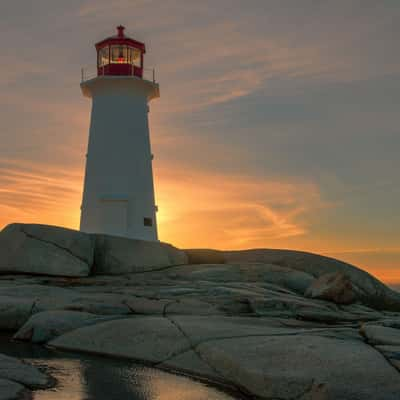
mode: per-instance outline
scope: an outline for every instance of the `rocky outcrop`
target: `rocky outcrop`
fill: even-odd
[[[305,272],[317,278],[324,274],[338,272],[342,273],[350,279],[352,284],[353,290],[359,300],[368,305],[377,309],[384,309],[396,311],[400,311],[400,293],[393,291],[381,282],[365,271],[349,264],[332,258],[305,252],[288,250],[266,249],[253,249],[255,250],[233,251],[228,251],[224,252],[227,263],[252,263],[271,264],[288,267],[292,269]]]
[[[225,264],[225,257],[223,252],[218,250],[208,249],[184,249],[185,253],[187,254],[188,260],[188,264]]]
[[[24,273],[76,277],[88,276],[93,262],[94,246],[94,240],[89,236],[83,233],[63,228],[41,225],[12,224],[6,227],[0,234],[0,273]]]
[[[337,304],[352,304],[356,299],[356,294],[354,293],[351,281],[344,273],[340,272],[332,273],[325,274],[314,280],[310,286],[306,289],[305,296],[307,297],[331,301]]]
[[[163,268],[178,265],[187,264],[187,256],[185,252],[166,243],[129,239],[104,235],[93,235],[54,226],[27,224],[12,224],[0,231],[0,274],[11,273],[23,273],[41,275],[72,277],[83,277],[93,274],[117,275]]]
[[[254,398],[271,399],[326,400],[330,399],[385,400],[397,399],[400,391],[400,312],[400,295],[364,271],[340,261],[308,253],[278,250],[253,250],[237,252],[224,252],[208,250],[188,250],[184,252],[169,245],[98,235],[81,234],[92,244],[82,248],[71,240],[74,234],[58,231],[52,238],[52,229],[41,226],[28,228],[14,225],[1,232],[3,265],[18,265],[26,259],[28,263],[22,269],[0,268],[0,329],[16,331],[15,339],[45,344],[59,349],[99,354],[145,362],[160,368],[178,371],[230,385]],[[61,276],[68,265],[49,261],[51,274],[45,272],[48,257],[59,256],[58,261],[64,263],[72,257],[82,260],[90,272],[90,276]],[[31,384],[0,373],[0,391],[4,382],[4,393],[18,393]],[[76,272],[76,264],[72,264],[72,271]],[[25,254],[20,258],[15,252]]]
[[[94,273],[99,274],[114,275],[148,271],[149,270],[160,269],[171,266],[187,264],[187,257],[184,252],[168,244],[160,242],[154,242],[122,238],[104,235],[95,235],[96,241],[94,264],[95,263]]]
[[[381,399],[395,399],[398,391],[398,378],[395,368],[397,353],[392,340],[384,339],[374,342],[358,331],[358,324],[363,321],[370,325],[395,330],[399,317],[394,313],[382,313],[361,304],[337,305],[331,301],[307,298],[293,288],[293,282],[287,276],[294,273],[305,288],[314,279],[310,275],[285,267],[255,264],[231,265],[217,265],[177,266],[160,270],[116,276],[97,276],[82,278],[73,282],[55,277],[38,278],[25,276],[21,281],[13,275],[0,282],[0,300],[14,294],[14,301],[26,301],[28,305],[33,304],[30,318],[15,335],[16,339],[46,343],[59,349],[86,352],[130,359],[228,384],[262,399],[276,398],[317,400],[326,398]],[[20,310],[10,308],[7,318],[22,322],[26,317],[19,319]],[[97,310],[95,315],[77,311],[81,309]],[[398,333],[391,331],[391,338]]]
[[[365,344],[355,329],[343,328],[330,331],[325,328],[288,327],[268,319],[228,317],[181,317],[172,318],[152,317],[141,317],[108,322],[93,326],[79,329],[53,340],[50,345],[60,349],[86,352],[149,361],[156,365],[188,371],[217,380],[223,379],[261,398],[298,399],[340,399],[364,399],[371,398],[384,400],[397,399],[400,388],[399,376],[378,352]],[[375,368],[365,368],[368,364]]]

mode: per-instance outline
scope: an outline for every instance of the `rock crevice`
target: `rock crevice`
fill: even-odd
[[[20,231],[27,237],[33,240],[37,240],[37,241],[45,243],[55,247],[55,248],[67,253],[72,257],[73,257],[88,265],[89,269],[93,265],[89,265],[90,259],[85,258],[81,256],[80,256],[72,251],[68,247],[64,247],[54,241],[43,239],[45,238],[38,237],[32,234],[27,232],[23,227],[24,226],[20,226]]]

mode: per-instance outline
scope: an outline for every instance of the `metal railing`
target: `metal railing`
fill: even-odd
[[[143,79],[150,81],[154,83],[156,83],[155,70],[155,68],[143,68]]]
[[[87,67],[83,67],[82,69],[81,67],[81,82],[85,82],[86,81],[94,78],[97,76],[97,72],[92,70]]]
[[[81,82],[84,82],[91,79],[96,78],[94,77],[105,75],[104,72],[104,67],[100,68],[98,71],[94,69],[91,67],[85,67],[81,68]],[[155,73],[155,69],[153,68],[143,68],[143,74],[142,79],[145,80],[155,83],[156,83]],[[134,74],[134,70],[132,67],[132,74],[126,76],[135,76]]]

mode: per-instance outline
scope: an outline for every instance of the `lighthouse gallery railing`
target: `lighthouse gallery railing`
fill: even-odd
[[[104,74],[99,73],[93,69],[88,67],[85,67],[81,68],[81,82],[85,82],[86,81],[94,78],[98,76],[102,76]],[[156,83],[155,74],[155,69],[153,68],[143,68],[143,74],[142,79]],[[131,76],[135,76],[133,74],[133,68]],[[101,73],[101,68],[100,71]],[[104,68],[103,71],[104,73]]]

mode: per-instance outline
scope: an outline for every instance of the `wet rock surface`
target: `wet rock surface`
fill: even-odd
[[[190,250],[187,255],[175,248],[161,243],[144,243],[117,238],[97,237],[93,249],[93,259],[88,276],[55,276],[51,273],[39,275],[37,268],[29,274],[11,274],[6,268],[0,278],[0,313],[1,329],[15,331],[15,339],[43,343],[58,349],[98,354],[140,361],[162,368],[186,373],[230,384],[244,392],[262,399],[397,399],[400,392],[400,295],[364,271],[340,261],[308,253],[279,250],[253,250],[237,252],[223,252],[207,250]],[[0,378],[16,382],[23,390],[27,383],[0,374]],[[18,392],[15,385],[8,390]],[[43,237],[50,241],[48,232]]]
[[[0,355],[0,400],[10,400],[29,399],[30,397],[31,389],[39,389],[48,388],[54,385],[53,379],[39,370],[39,369],[31,365],[25,363],[16,358],[1,354]]]
[[[0,378],[0,400],[16,400],[25,398],[29,398],[29,393],[26,388],[22,385],[16,382],[5,379]]]

